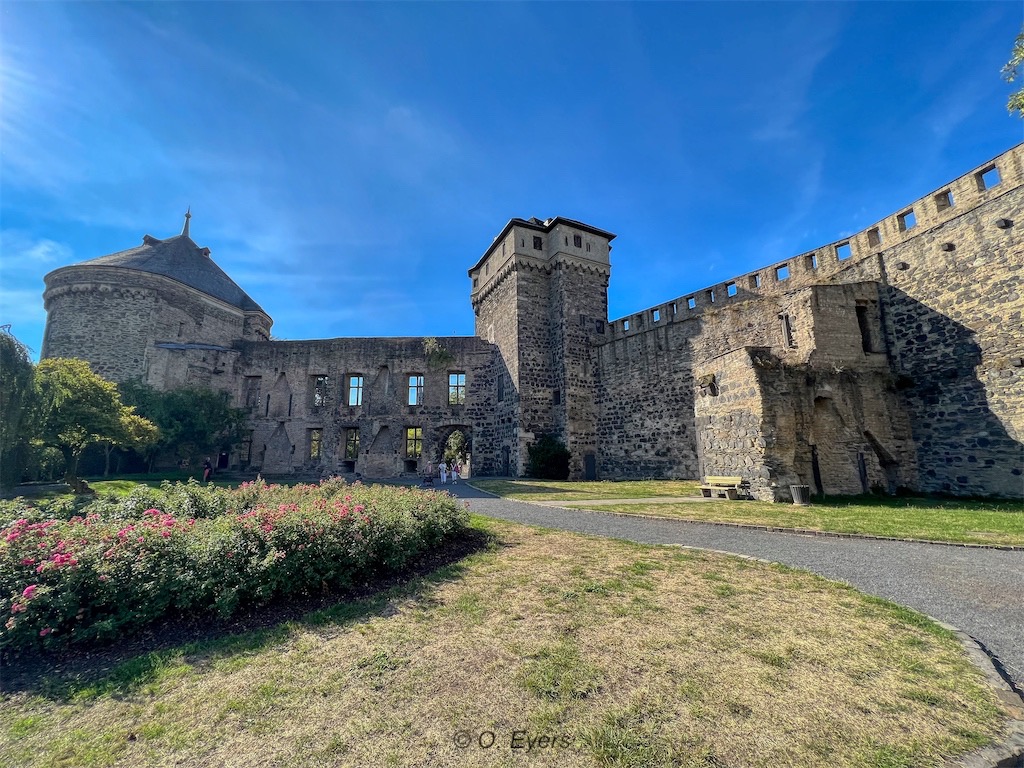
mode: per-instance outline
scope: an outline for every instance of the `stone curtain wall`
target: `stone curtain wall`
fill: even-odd
[[[182,377],[166,371],[150,378],[150,367],[156,344],[161,342],[198,343],[228,347],[243,335],[243,312],[169,278],[138,271],[98,266],[64,268],[48,275],[44,299],[48,316],[41,357],[77,357],[88,361],[96,373],[116,382],[142,377],[158,388],[170,388]]]
[[[250,465],[267,473],[301,471],[325,474],[346,471],[344,450],[347,429],[359,429],[360,448],[353,471],[369,477],[393,476],[409,472],[425,472],[429,460],[436,466],[450,432],[460,427],[471,441],[473,474],[496,474],[499,460],[495,454],[501,418],[493,407],[498,355],[492,345],[473,337],[449,337],[436,340],[450,357],[441,365],[427,357],[423,338],[361,338],[307,341],[243,343],[234,381],[236,404],[246,406],[247,377],[259,377],[259,400],[251,407],[252,453]],[[423,456],[410,470],[406,463],[406,427],[422,428]],[[466,373],[466,403],[452,406],[448,401],[450,372]],[[408,376],[422,373],[424,382],[422,405],[408,406]],[[364,382],[361,406],[348,406],[348,376],[362,375]],[[328,378],[323,405],[317,405],[312,394],[316,377]],[[317,459],[310,456],[311,430],[321,430],[321,454]]]

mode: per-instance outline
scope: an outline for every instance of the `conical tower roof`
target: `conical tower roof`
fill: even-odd
[[[140,246],[82,262],[74,266],[106,266],[136,270],[168,277],[245,311],[266,312],[234,282],[209,256],[210,250],[197,245],[188,235],[188,220],[191,214],[187,214],[182,234],[162,240],[146,234]]]

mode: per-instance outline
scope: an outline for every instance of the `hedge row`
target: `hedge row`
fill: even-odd
[[[159,490],[143,488],[122,501],[100,500],[67,521],[44,516],[30,507],[0,532],[0,611],[7,616],[0,634],[0,649],[8,651],[107,640],[123,636],[173,612],[226,616],[282,598],[345,588],[380,573],[400,571],[409,562],[465,530],[469,515],[449,495],[409,488],[351,485],[334,479],[321,484],[289,487],[250,483],[233,490],[167,483]]]

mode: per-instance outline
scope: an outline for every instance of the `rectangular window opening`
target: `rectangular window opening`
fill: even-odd
[[[406,456],[411,459],[418,459],[422,453],[422,427],[406,427]]]
[[[542,250],[543,244],[542,238],[538,236],[533,236],[533,248],[536,250]]]
[[[762,284],[762,279],[760,273],[754,273],[750,278],[750,284],[752,288],[760,288]]]
[[[353,461],[358,458],[359,448],[359,429],[355,428],[349,428],[346,432],[346,438],[344,454],[345,459]]]
[[[837,259],[841,261],[850,258],[852,255],[852,247],[850,242],[844,242],[836,245],[835,250]]]
[[[873,351],[869,322],[867,312],[869,308],[865,305],[859,304],[856,307],[856,314],[862,342],[862,348],[865,353],[869,353]]]
[[[660,310],[656,309],[652,311],[652,321],[655,322],[659,322],[660,320]]]
[[[897,222],[899,231],[903,232],[912,229],[916,224],[916,218],[913,209],[910,209],[897,216]]]
[[[348,378],[348,405],[351,407],[362,405],[363,391],[363,377],[360,375],[350,375]]]
[[[259,408],[260,400],[261,376],[246,376],[244,380],[244,386],[243,403],[245,408],[250,412],[254,412]]]
[[[476,288],[478,287],[479,283],[479,278],[473,278],[473,287]]]
[[[449,405],[461,405],[465,404],[466,398],[466,374],[462,372],[449,373],[449,388],[448,399]]]
[[[627,332],[630,328],[630,321],[627,319],[622,321],[623,323],[623,330]]]
[[[1001,181],[1001,177],[998,170],[995,165],[991,165],[975,174],[976,183],[979,191],[984,191],[998,185]]]
[[[726,284],[727,296],[732,297],[737,296],[738,290],[737,286],[735,282],[731,282]]]
[[[574,247],[582,247],[582,237],[579,235],[574,235],[573,240]]]
[[[408,380],[408,405],[413,406],[421,405],[422,401],[424,382],[424,378],[422,374],[410,374]]]
[[[553,405],[561,405],[561,393],[559,389],[555,389],[553,392]]]
[[[707,291],[707,296],[710,303],[715,303],[715,293],[714,289],[711,289]]]
[[[319,428],[309,430],[309,458],[315,460],[320,459],[322,447],[322,436],[323,430]]]
[[[671,314],[674,316],[678,313],[677,304],[676,302],[672,302],[670,306],[671,308]]]
[[[311,403],[313,408],[322,408],[326,406],[328,400],[329,376],[316,376],[311,379],[312,389]]]
[[[936,207],[939,212],[952,208],[955,205],[951,191],[948,189],[938,193],[934,197]]]
[[[881,245],[882,239],[880,229],[876,227],[867,232],[867,238],[869,246],[875,247]]]
[[[504,373],[499,373],[497,380],[497,399],[500,403],[505,400],[506,379]]]
[[[816,253],[811,253],[806,258],[806,265],[807,269],[812,270],[816,270],[818,267],[818,258]]]
[[[695,309],[696,305],[696,301],[694,297],[687,297],[686,301],[688,309],[691,310]]]
[[[789,265],[783,265],[775,269],[775,275],[777,281],[783,281],[789,278]]]
[[[790,316],[787,314],[781,314],[780,319],[784,344],[786,348],[795,348],[795,344],[791,322]]]
[[[591,244],[588,242],[586,245],[585,249],[588,253],[589,252],[591,251]]]

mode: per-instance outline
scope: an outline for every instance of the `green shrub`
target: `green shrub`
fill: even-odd
[[[283,487],[256,482],[231,490],[188,483],[136,489],[127,498],[97,500],[71,519],[47,518],[18,500],[4,503],[0,511],[8,516],[19,503],[23,514],[0,530],[0,615],[6,623],[0,631],[0,649],[7,652],[113,639],[132,632],[172,612],[223,617],[288,596],[309,595],[346,588],[381,573],[398,571],[426,552],[465,530],[469,515],[449,495],[416,489],[352,485],[333,479],[322,484]]]
[[[570,452],[562,442],[550,435],[545,435],[528,447],[528,461],[527,474],[531,477],[546,479],[563,480],[567,479],[569,475]]]

